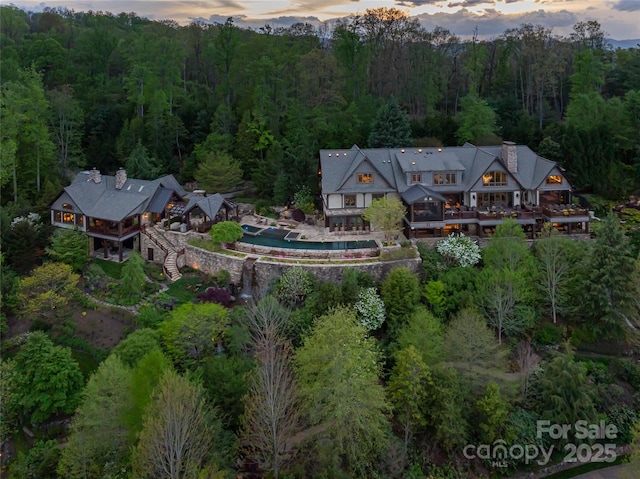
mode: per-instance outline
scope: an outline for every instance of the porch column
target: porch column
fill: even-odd
[[[101,241],[103,242],[104,258],[104,259],[108,259],[108,246],[106,238]]]
[[[120,241],[118,242],[119,252],[119,262],[122,262],[123,260],[123,245],[122,241]]]

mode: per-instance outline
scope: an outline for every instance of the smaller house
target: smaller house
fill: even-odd
[[[140,234],[144,233],[146,225],[163,224],[167,227],[185,232],[194,227],[202,229],[222,219],[229,219],[237,205],[216,194],[208,196],[202,191],[187,193],[171,174],[154,180],[143,180],[127,177],[125,169],[119,169],[114,176],[104,175],[95,169],[79,173],[74,179],[50,205],[52,225],[62,228],[78,228],[89,236],[90,254],[123,261],[129,251],[140,251]]]

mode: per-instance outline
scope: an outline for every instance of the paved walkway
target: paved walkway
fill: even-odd
[[[633,463],[629,464],[622,464],[589,472],[575,477],[572,479],[636,479],[640,478],[640,463]]]

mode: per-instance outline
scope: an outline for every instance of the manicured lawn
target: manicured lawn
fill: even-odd
[[[114,279],[120,279],[122,274],[122,269],[125,263],[119,263],[111,261],[107,261],[102,259],[95,259],[96,264],[105,272],[105,274]]]
[[[169,284],[166,294],[177,299],[180,304],[189,302],[199,294],[204,292],[208,286],[215,286],[215,281],[212,279],[204,280],[198,276],[194,277],[188,276],[180,279],[173,283]],[[199,284],[201,284],[197,291],[194,292],[195,287]]]

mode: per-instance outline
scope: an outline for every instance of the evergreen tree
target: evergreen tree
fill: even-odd
[[[127,159],[126,164],[127,175],[132,178],[148,180],[156,179],[160,170],[157,160],[151,157],[147,149],[139,139],[137,144]]]
[[[411,127],[408,115],[401,109],[395,97],[391,97],[389,101],[378,110],[377,114],[372,126],[371,132],[368,139],[368,146],[371,148],[395,148],[412,145]]]
[[[232,191],[237,187],[242,184],[242,171],[239,162],[232,157],[228,153],[218,152],[211,152],[206,155],[201,162],[196,173],[196,177],[201,188],[211,192],[216,192],[223,193]]]
[[[616,216],[611,214],[603,219],[598,230],[598,234],[590,254],[587,258],[581,297],[582,315],[587,321],[586,327],[607,337],[622,337],[629,326],[633,328],[640,318],[638,299],[639,295],[638,273],[636,259],[632,256],[629,242]]]
[[[144,271],[144,261],[138,252],[132,252],[123,267],[122,272],[122,278],[120,286],[120,294],[124,297],[129,298],[133,298],[141,294],[146,281],[146,275]]]

